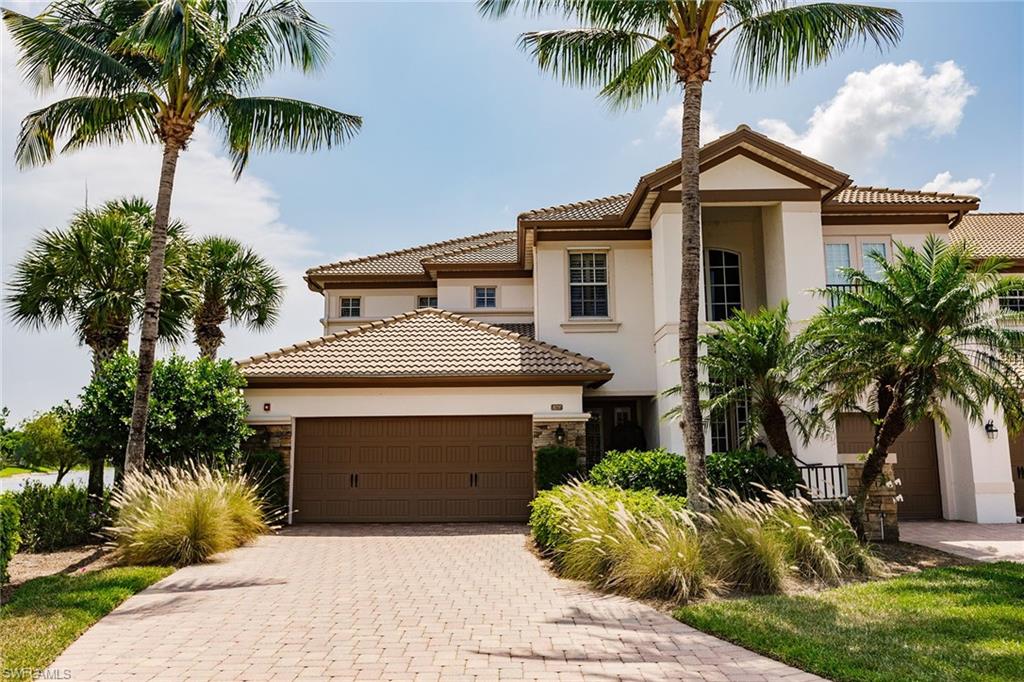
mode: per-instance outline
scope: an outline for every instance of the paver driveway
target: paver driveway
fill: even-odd
[[[925,546],[952,554],[982,561],[1014,561],[1024,563],[1024,524],[979,524],[951,521],[915,521],[900,523],[900,540]]]
[[[219,563],[183,569],[125,602],[76,641],[51,667],[74,680],[167,679],[269,680],[324,679],[412,680],[501,679],[591,680],[806,680],[819,679],[699,632],[635,601],[593,593],[580,585],[555,578],[527,548],[524,527],[511,525],[325,526],[296,527],[229,554]]]

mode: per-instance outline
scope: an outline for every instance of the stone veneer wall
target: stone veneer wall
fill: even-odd
[[[255,431],[254,435],[247,439],[243,445],[243,450],[251,451],[260,450],[274,450],[280,453],[286,467],[290,470],[292,427],[290,423],[281,424],[249,424]]]
[[[562,427],[565,432],[564,446],[575,448],[579,453],[579,465],[582,470],[586,465],[586,421],[546,422],[533,422],[533,441],[534,463],[536,462],[536,454],[539,449],[547,446],[558,445],[555,433],[558,427]]]
[[[886,485],[896,480],[892,464],[886,462],[883,466],[882,476],[869,492],[866,507],[866,520],[865,527],[870,540],[877,541],[895,542],[899,540],[898,505],[896,498],[898,494],[898,488]],[[860,489],[863,464],[859,463],[846,464],[848,495],[855,496]],[[884,526],[884,538],[882,530]]]

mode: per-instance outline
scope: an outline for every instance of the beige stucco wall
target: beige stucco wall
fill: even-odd
[[[647,241],[539,242],[534,253],[534,278],[536,289],[536,332],[539,339],[608,362],[616,376],[593,393],[604,395],[650,395],[656,391],[655,367],[652,337],[653,324],[651,243]],[[607,320],[580,321],[571,319],[569,312],[568,257],[569,247],[606,250],[609,256],[609,316]]]
[[[371,321],[376,320],[412,311],[417,307],[418,296],[432,296],[437,295],[436,289],[425,288],[368,289],[330,289],[325,292],[324,327],[326,333],[333,333]],[[340,302],[341,297],[358,297],[362,299],[361,308],[362,315],[358,318],[339,318]]]
[[[701,190],[772,189],[805,189],[807,185],[758,163],[744,156],[736,156],[701,173],[700,186]]]
[[[761,222],[761,209],[757,207],[711,207],[703,209],[702,220],[702,237],[705,254],[709,248],[724,249],[738,253],[740,258],[743,306],[744,310],[755,311],[766,303],[763,238]]]
[[[457,278],[440,276],[438,280],[437,296],[439,308],[481,320],[498,324],[502,322],[533,322],[534,293],[533,278],[511,278],[489,277]],[[493,309],[478,309],[474,307],[474,295],[476,286],[496,286],[497,307]]]
[[[506,387],[440,387],[380,388],[291,388],[285,389],[253,388],[245,390],[245,397],[250,409],[250,421],[255,423],[301,417],[344,416],[413,416],[530,414],[535,415],[574,415],[582,412],[582,389],[578,386],[510,386]],[[263,411],[264,403],[270,403],[270,411]],[[562,405],[562,410],[554,410],[551,405]]]

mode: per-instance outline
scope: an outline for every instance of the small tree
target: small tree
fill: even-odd
[[[33,467],[50,467],[56,470],[58,485],[73,467],[83,462],[83,455],[72,443],[65,432],[65,424],[68,412],[67,408],[59,407],[52,410],[35,416],[23,424],[21,428],[22,437],[18,450],[19,458],[26,464]]]
[[[1001,308],[1000,297],[1024,289],[1024,278],[1003,274],[1011,263],[1003,258],[979,261],[963,243],[950,244],[931,235],[920,250],[896,244],[896,259],[892,264],[879,254],[871,255],[881,275],[875,280],[859,269],[843,270],[853,287],[819,293],[829,296],[832,304],[812,320],[806,333],[814,348],[804,372],[817,384],[823,410],[836,419],[841,412],[863,411],[873,420],[873,444],[866,454],[859,491],[855,498],[852,522],[862,539],[865,535],[864,512],[869,488],[877,482],[892,444],[903,432],[930,416],[948,433],[950,428],[945,405],[953,405],[973,422],[981,423],[986,405],[1000,407],[1012,431],[1024,426],[1024,375],[1017,369],[1024,360],[1024,332],[1019,330],[1024,314]]]
[[[249,410],[240,390],[246,383],[231,362],[200,359],[192,362],[176,355],[157,362],[154,371],[152,401],[147,428],[147,449],[155,463],[181,463],[187,461],[199,461],[214,465],[223,465],[233,462],[240,451],[241,441],[252,432],[245,422]],[[105,364],[80,397],[80,406],[73,414],[72,439],[86,454],[108,456],[120,469],[129,433],[137,367],[136,356],[122,352]]]
[[[10,416],[9,408],[4,407],[0,409],[0,468],[13,463],[21,437],[20,431],[9,424]]]
[[[801,339],[791,337],[787,302],[783,301],[776,309],[763,308],[752,314],[737,309],[731,318],[715,327],[713,332],[700,338],[707,353],[700,359],[708,374],[706,410],[712,413],[725,410],[738,401],[745,401],[750,412],[745,431],[741,436],[743,447],[750,448],[762,433],[776,455],[795,460],[795,454],[789,431],[791,427],[805,444],[811,437],[825,431],[825,421],[803,408],[810,399],[798,376],[804,359],[804,344]]]

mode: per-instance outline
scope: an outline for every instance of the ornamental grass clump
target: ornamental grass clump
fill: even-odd
[[[785,540],[770,523],[773,508],[770,504],[755,500],[744,500],[732,491],[719,490],[717,497],[710,501],[710,527],[705,536],[707,552],[716,574],[724,583],[744,592],[756,594],[770,594],[782,592],[786,586],[790,571]]]
[[[826,539],[821,527],[814,517],[812,503],[802,498],[790,498],[775,491],[765,491],[771,510],[765,521],[771,529],[778,533],[785,545],[787,558],[801,577],[810,580],[815,580],[831,585],[840,584],[843,574],[843,568],[835,552]]]
[[[117,554],[122,561],[133,564],[167,564],[180,566],[204,562],[217,553],[238,547],[268,530],[255,486],[242,474],[222,472],[199,465],[189,467],[158,469],[127,475],[121,488],[113,496],[112,505],[116,511],[115,525],[108,529]]]

